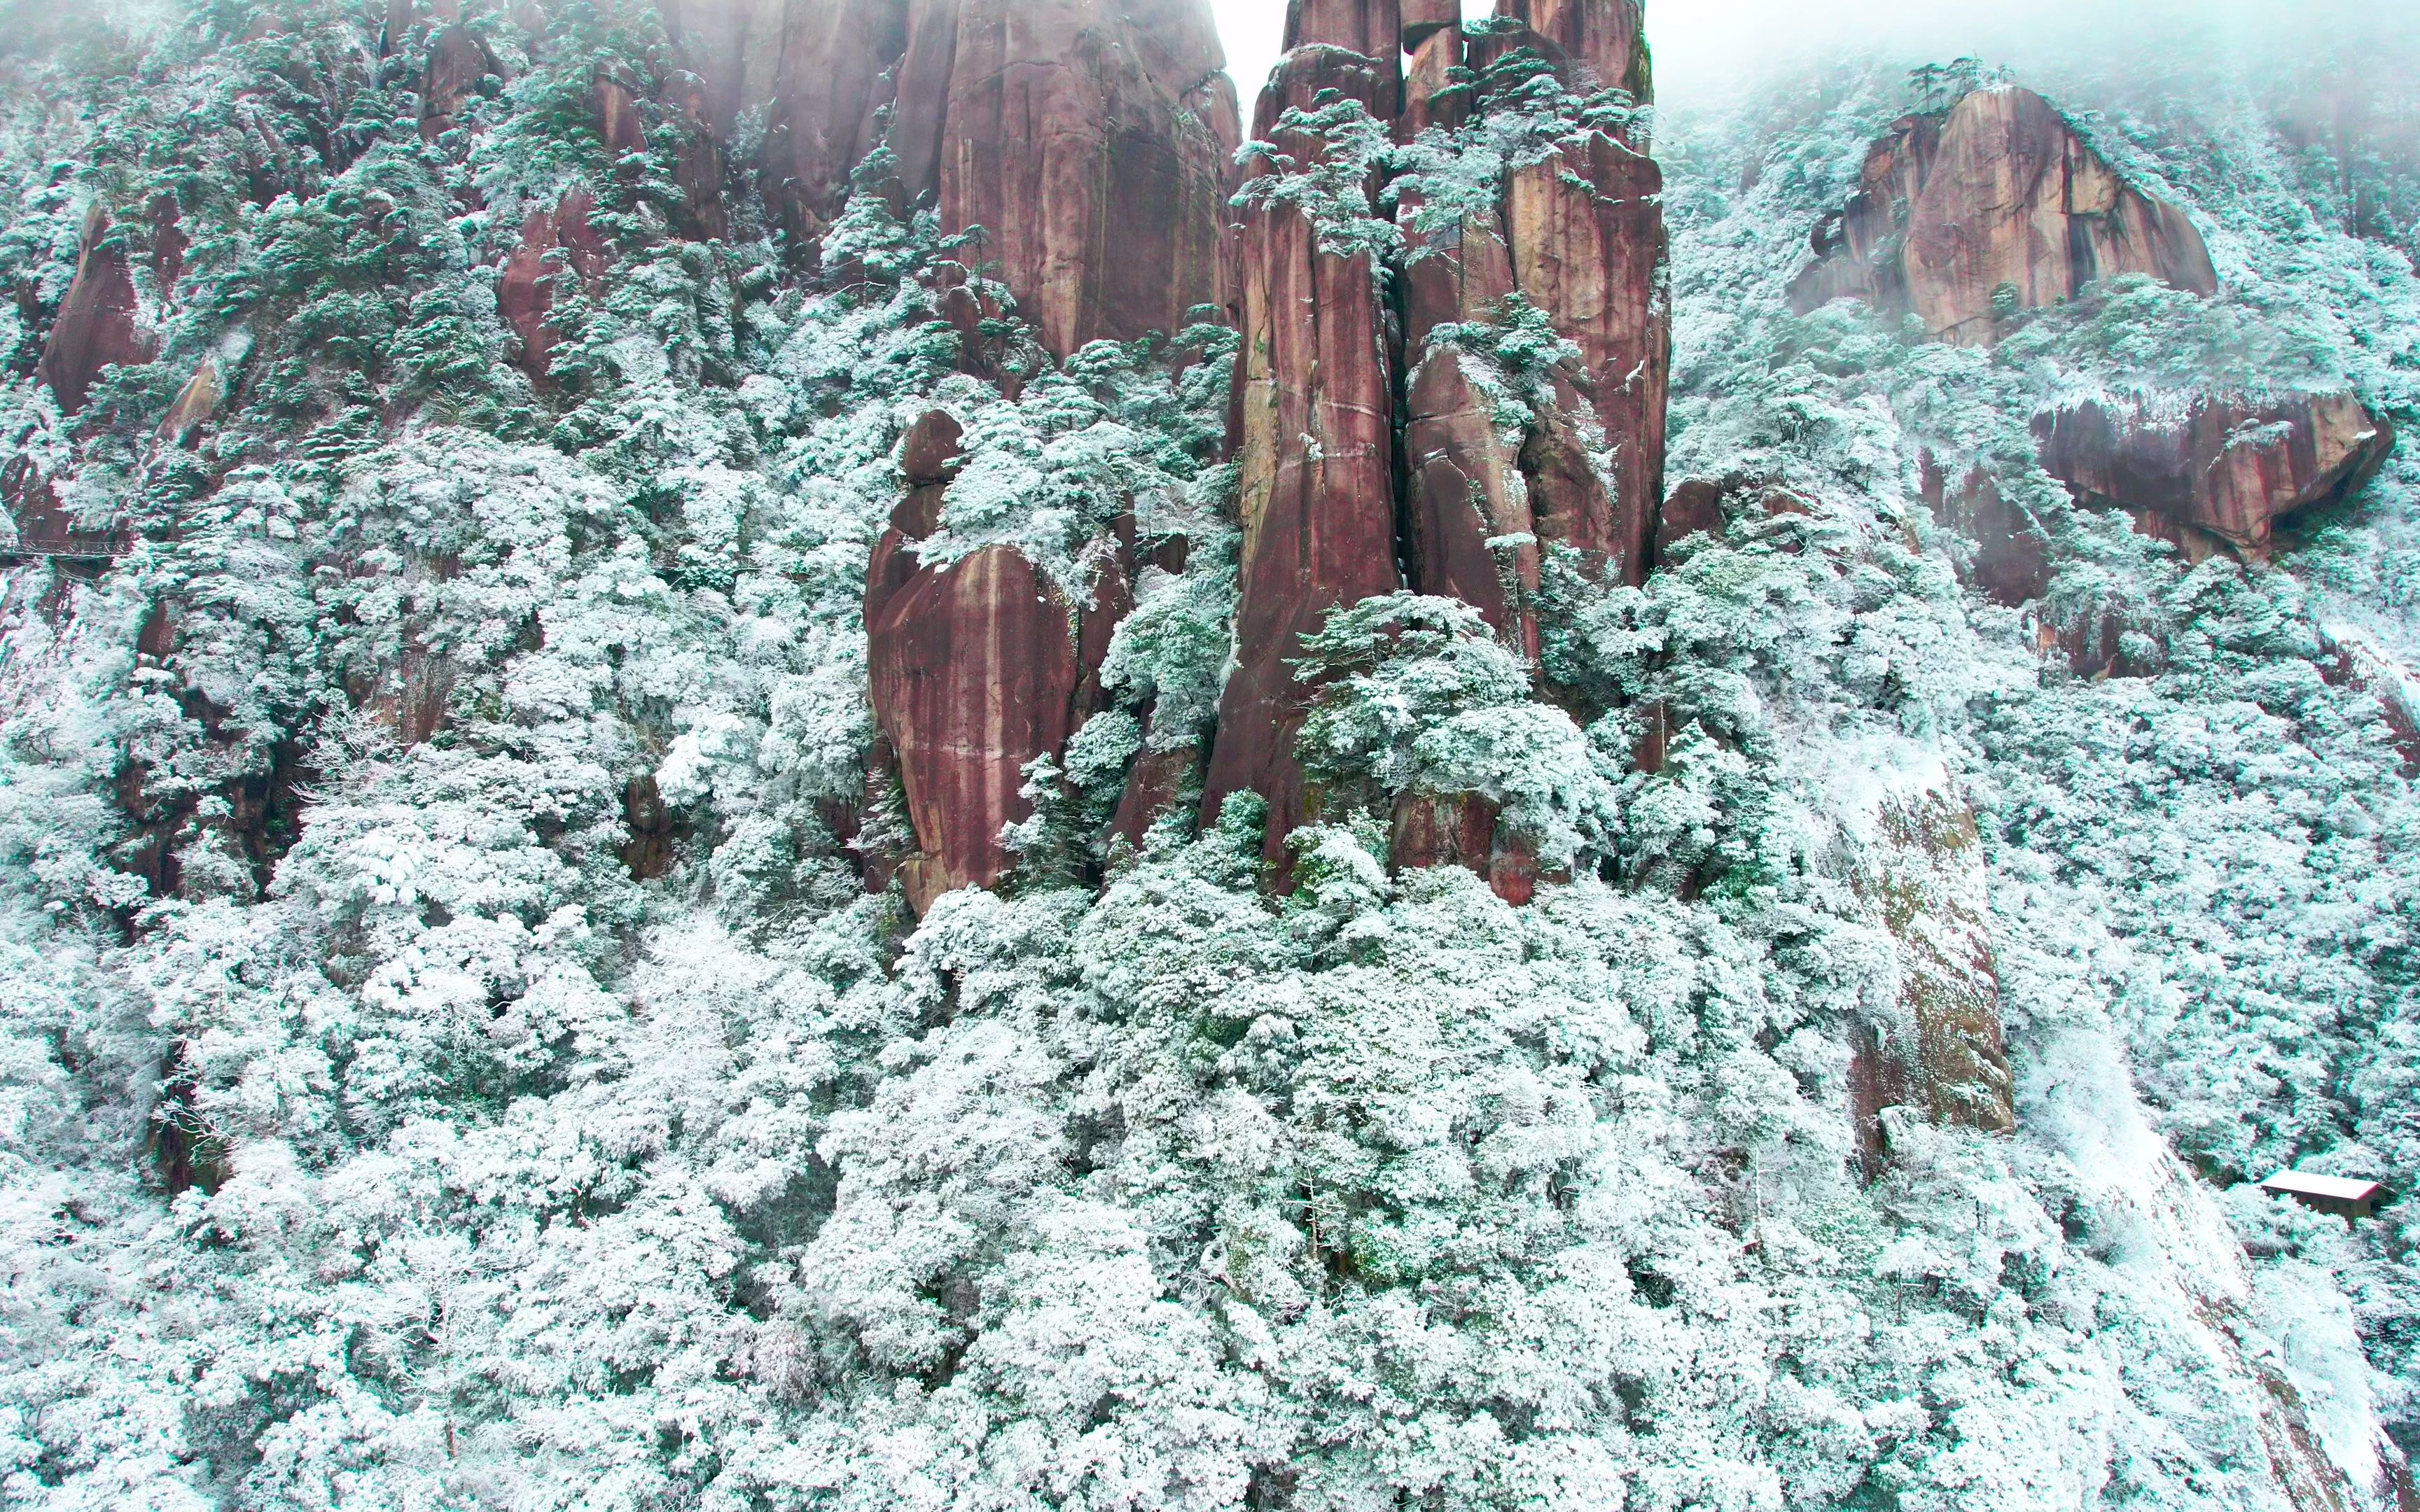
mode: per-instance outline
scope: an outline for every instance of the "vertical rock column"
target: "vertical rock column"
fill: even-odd
[[[1406,194],[1398,210],[1406,248],[1398,274],[1400,332],[1370,293],[1369,259],[1326,250],[1300,210],[1273,200],[1255,204],[1243,229],[1236,441],[1244,532],[1235,668],[1227,687],[1203,803],[1207,820],[1230,793],[1253,788],[1269,800],[1268,856],[1282,863],[1286,833],[1317,814],[1293,754],[1306,695],[1290,674],[1299,638],[1335,608],[1395,589],[1399,553],[1419,592],[1468,601],[1534,663],[1543,542],[1571,547],[1601,580],[1643,579],[1661,482],[1668,345],[1660,177],[1652,161],[1602,131],[1576,129],[1544,158],[1509,175],[1499,203],[1441,221]],[[1315,162],[1325,145],[1281,124],[1282,112],[1342,97],[1359,100],[1403,139],[1432,127],[1456,128],[1474,104],[1451,72],[1464,62],[1465,39],[1450,5],[1298,0],[1288,15],[1289,54],[1262,98],[1254,132],[1299,166]],[[1563,70],[1573,86],[1648,89],[1637,0],[1508,3],[1498,8],[1533,28],[1490,35],[1478,65],[1527,45]],[[1525,901],[1532,879],[1473,795],[1414,795],[1395,817],[1399,864],[1470,864]],[[1580,355],[1552,377],[1548,400],[1523,405],[1470,331],[1500,319],[1514,294],[1524,297]],[[1410,372],[1399,386],[1388,368],[1398,343]],[[1396,58],[1408,49],[1414,69],[1399,81]]]
[[[1582,354],[1558,413],[1544,417],[1524,459],[1540,535],[1574,548],[1612,579],[1636,584],[1645,578],[1655,509],[1662,497],[1669,364],[1669,325],[1660,171],[1652,160],[1596,131],[1567,139],[1543,161],[1513,173],[1506,191],[1505,218],[1517,287]]]
[[[1302,210],[1280,201],[1254,206],[1241,231],[1243,339],[1236,372],[1242,528],[1236,664],[1225,687],[1204,795],[1205,823],[1231,794],[1252,788],[1269,801],[1266,856],[1282,865],[1285,837],[1314,813],[1294,747],[1306,708],[1290,662],[1300,654],[1298,640],[1336,609],[1398,587],[1393,476],[1393,389],[1376,267],[1368,252],[1344,253],[1326,246]]]
[[[938,410],[912,427],[902,447],[901,467],[910,488],[872,556],[865,604],[871,690],[881,733],[895,761],[919,850],[897,869],[911,905],[921,914],[940,895],[963,887],[993,885],[1008,872],[1015,859],[1001,839],[1003,826],[1031,817],[1031,806],[1020,795],[1027,763],[1062,750],[1073,727],[1083,673],[1071,608],[1048,579],[1015,547],[992,545],[949,563],[919,563],[916,545],[937,530],[947,481],[955,470],[958,438],[955,423]]]
[[[83,408],[91,387],[105,367],[148,363],[155,344],[138,323],[136,292],[122,235],[114,235],[110,217],[96,204],[86,218],[74,275],[36,369],[36,381],[51,388],[62,411],[71,415]]]

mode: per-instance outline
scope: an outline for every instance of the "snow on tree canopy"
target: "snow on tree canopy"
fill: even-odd
[[[57,1508],[1420,1509],[2387,1511],[2420,1499],[2420,162],[2410,143],[2415,23],[2288,31],[2247,52],[2171,37],[2160,62],[1812,58],[1713,109],[1652,108],[1637,3],[1290,7],[1299,38],[1405,39],[1416,66],[1315,43],[1285,65],[1249,145],[1206,0],[740,0],[728,4],[112,0],[21,15],[0,78],[0,1505]],[[1876,146],[2006,88],[2029,90],[2054,136],[2206,244],[2216,290],[2124,274],[1990,305],[1990,339],[1947,343],[1885,300],[1791,301]],[[2211,533],[2148,483],[2217,457],[2258,529]],[[2277,1171],[2384,1188],[2358,1225],[2262,1189]],[[2142,423],[2071,468],[2042,440],[2085,409]],[[1239,735],[1295,778],[1219,788],[1212,757]],[[2359,465],[2313,467],[2315,415],[2361,437]],[[1237,629],[1276,591],[1275,644]],[[970,854],[992,886],[939,886]]]

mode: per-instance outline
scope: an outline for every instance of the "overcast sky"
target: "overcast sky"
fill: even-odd
[[[1841,45],[1877,46],[1921,60],[1947,61],[1972,54],[1989,63],[2018,62],[2047,50],[2079,62],[2082,54],[2159,47],[2173,38],[2234,33],[2254,48],[2274,45],[2281,33],[2350,37],[2389,29],[2409,35],[2420,11],[2418,0],[1647,0],[1647,28],[1655,61],[1659,103],[1673,108],[1709,102],[1771,64],[1815,57]],[[1254,97],[1280,52],[1286,0],[1212,0],[1248,120]],[[1464,0],[1467,15],[1493,13],[1492,0]]]

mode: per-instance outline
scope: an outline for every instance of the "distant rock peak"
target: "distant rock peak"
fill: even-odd
[[[2215,294],[2218,278],[2202,236],[2181,211],[2128,182],[2038,93],[2013,86],[1973,91],[1944,111],[1905,116],[1869,148],[1857,193],[1844,208],[1817,224],[1812,239],[1817,258],[1791,288],[1792,304],[1803,315],[1840,297],[1857,297],[1885,311],[1916,314],[1934,339],[1975,347],[1995,343],[2009,315],[2071,299],[2090,283],[2126,273],[2144,273],[2196,294]]]

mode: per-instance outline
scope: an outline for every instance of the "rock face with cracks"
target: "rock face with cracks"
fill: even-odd
[[[597,289],[610,260],[608,250],[590,222],[595,197],[584,187],[568,190],[552,208],[534,211],[525,221],[520,242],[504,261],[496,291],[499,316],[520,338],[520,363],[534,378],[543,380],[551,374],[552,354],[565,334],[551,320],[562,279],[567,276],[592,296]]]
[[[1324,246],[1309,218],[1295,207],[1277,202],[1254,207],[1242,232],[1242,346],[1235,373],[1242,547],[1235,663],[1226,686],[1204,793],[1203,818],[1214,819],[1227,795],[1250,788],[1268,799],[1268,858],[1282,861],[1284,838],[1311,814],[1295,744],[1304,713],[1303,693],[1290,667],[1301,635],[1317,627],[1330,610],[1397,588],[1393,470],[1393,382],[1386,347],[1377,268],[1368,252],[1346,254]]]
[[[1569,83],[1581,93],[1604,87],[1628,92],[1641,105],[1653,101],[1652,74],[1640,0],[1497,0],[1496,15],[1523,23],[1530,36],[1549,44]]]
[[[1571,447],[1567,437],[1547,436],[1529,464],[1539,533],[1575,548],[1610,577],[1637,583],[1643,576],[1654,510],[1663,494],[1665,417],[1669,389],[1669,328],[1664,282],[1666,248],[1661,205],[1662,178],[1652,161],[1598,131],[1570,138],[1541,162],[1512,175],[1503,212],[1516,285],[1580,351],[1581,363],[1571,378],[1611,457],[1598,481],[1553,454]],[[1558,410],[1575,419],[1581,407],[1566,401]]]
[[[114,234],[109,217],[96,208],[85,225],[76,270],[38,363],[35,379],[50,388],[63,411],[71,414],[83,409],[93,384],[106,366],[147,363],[153,354],[152,342],[138,323],[136,295],[123,238]]]
[[[872,698],[882,734],[895,764],[919,850],[897,868],[911,905],[922,913],[943,892],[998,882],[1014,864],[1001,830],[1030,816],[1032,806],[1020,795],[1027,763],[1062,749],[1074,725],[1082,670],[1071,609],[1043,574],[1013,546],[990,546],[948,564],[917,563],[914,544],[937,528],[941,491],[955,451],[955,422],[931,416],[911,431],[902,457],[910,490],[873,556],[865,605]]]
[[[1592,577],[1636,583],[1646,574],[1662,480],[1669,343],[1660,176],[1652,161],[1602,131],[1579,129],[1509,173],[1496,200],[1439,222],[1407,185],[1394,198],[1403,253],[1387,270],[1394,300],[1373,293],[1374,254],[1333,249],[1282,194],[1254,200],[1241,232],[1241,329],[1233,438],[1244,520],[1235,669],[1227,686],[1203,798],[1204,820],[1233,793],[1250,787],[1268,800],[1267,856],[1283,873],[1286,834],[1318,815],[1292,749],[1306,697],[1289,667],[1298,639],[1336,608],[1393,590],[1405,570],[1416,591],[1467,601],[1532,665],[1540,649],[1535,609],[1545,549],[1567,547]],[[1465,66],[1517,39],[1594,89],[1608,84],[1647,92],[1637,7],[1614,4],[1508,6],[1502,12],[1530,27],[1486,34],[1479,50],[1439,8],[1297,4],[1289,14],[1290,53],[1273,74],[1254,123],[1283,157],[1264,172],[1311,171],[1332,149],[1316,132],[1285,124],[1285,113],[1351,100],[1404,139],[1431,126],[1456,127],[1475,105]],[[1494,810],[1468,795],[1423,795],[1395,815],[1398,864],[1466,864],[1524,900],[1534,887],[1535,862],[1497,839]],[[1472,344],[1526,301],[1569,347],[1533,402],[1509,400],[1504,378]],[[1408,48],[1415,66],[1398,91],[1397,58]]]
[[[2278,523],[2303,511],[2339,501],[2366,482],[2394,451],[2395,429],[2348,393],[2296,393],[2260,403],[2198,396],[2180,414],[2156,413],[2143,407],[2089,402],[2039,415],[2032,425],[2044,467],[2083,504],[2125,509],[2144,533],[2175,543],[2196,561],[2224,548],[2248,560],[2266,557]]]
[[[1971,92],[1946,112],[1907,116],[1869,150],[1856,196],[1814,230],[1815,263],[1792,285],[1792,302],[1803,314],[1844,295],[1861,298],[1887,311],[1914,313],[1933,338],[1976,347],[1994,342],[2006,315],[2070,299],[2089,283],[2126,273],[2144,273],[2193,293],[2214,294],[2218,280],[2203,238],[2181,212],[2120,177],[2041,95],[2012,87]]]
[[[1093,340],[1180,331],[1196,306],[1227,303],[1221,228],[1241,119],[1204,0],[1115,6],[1097,0],[790,0],[787,5],[696,15],[688,32],[709,122],[721,131],[737,113],[761,102],[768,112],[762,171],[787,236],[800,248],[816,242],[845,199],[852,172],[877,145],[892,148],[902,204],[931,194],[947,235],[982,229],[974,255],[994,266],[1049,349],[1063,356]],[[751,51],[778,35],[779,65],[766,80]]]

